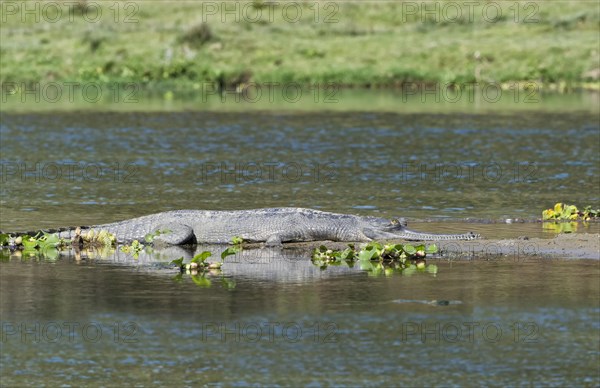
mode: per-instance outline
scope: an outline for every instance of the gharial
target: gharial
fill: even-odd
[[[249,243],[265,242],[266,245],[275,246],[286,242],[331,241],[359,242],[386,239],[401,239],[414,241],[457,240],[475,240],[481,236],[472,232],[461,234],[436,234],[413,231],[406,228],[406,221],[402,218],[389,220],[384,218],[333,213],[303,208],[267,208],[263,209],[223,211],[195,210],[182,210],[168,211],[112,223],[78,228],[84,233],[86,229],[105,230],[115,235],[118,243],[126,243],[135,240],[143,241],[147,235],[154,235],[154,243],[173,245],[179,245],[203,243],[212,244],[229,244],[235,236]],[[76,226],[45,231],[58,234],[60,238],[71,239],[76,236]],[[28,232],[15,235],[31,234]]]

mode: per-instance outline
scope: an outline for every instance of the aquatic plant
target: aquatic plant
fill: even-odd
[[[427,271],[431,273],[437,273],[437,266],[433,265],[427,265],[425,259],[426,255],[435,253],[439,250],[435,244],[426,246],[421,244],[417,246],[409,244],[387,244],[383,245],[377,242],[373,242],[368,244],[358,251],[354,244],[348,244],[348,248],[341,250],[332,250],[323,245],[315,249],[312,255],[312,260],[313,264],[318,266],[322,269],[326,269],[330,265],[346,265],[350,267],[354,266],[355,262],[359,263],[361,269],[368,271],[373,275],[386,274],[384,275],[389,276],[396,272],[401,272],[407,276],[418,270]]]
[[[137,258],[140,252],[144,250],[144,245],[142,244],[137,240],[133,240],[131,244],[132,245],[122,245],[120,248],[121,251],[127,254],[131,254],[136,258]]]
[[[211,251],[204,251],[195,255],[189,263],[184,264],[184,257],[172,261],[169,263],[176,265],[182,273],[184,272],[191,275],[196,275],[201,272],[205,272],[209,270],[220,270],[227,256],[234,255],[241,251],[241,246],[236,246],[232,247],[229,247],[220,253],[221,261],[210,263],[206,260],[213,255]]]
[[[70,245],[77,245],[78,248],[85,247],[110,247],[116,245],[116,239],[115,235],[105,230],[101,230],[97,232],[91,229],[86,233],[81,233],[80,228],[77,228],[75,237],[71,240],[60,238],[58,234],[41,231],[34,236],[26,235],[13,236],[8,234],[0,234],[0,247],[7,246],[14,250],[34,250],[32,249],[46,250],[50,248],[57,249],[64,248]]]
[[[551,220],[564,221],[573,221],[580,220],[587,221],[593,218],[598,218],[600,215],[600,209],[594,209],[590,206],[585,207],[583,211],[579,211],[575,205],[569,205],[562,203],[556,203],[553,208],[544,210],[542,213],[542,219],[545,221]]]

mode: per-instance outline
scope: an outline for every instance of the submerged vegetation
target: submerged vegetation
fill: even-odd
[[[92,8],[84,1],[60,4],[61,14],[22,17],[25,2],[15,2],[0,28],[1,47],[0,52],[0,83],[26,84],[56,82],[137,83],[149,89],[159,89],[200,91],[208,81],[222,88],[239,89],[251,81],[261,84],[297,82],[304,85],[335,83],[339,85],[364,87],[401,86],[407,83],[439,84],[534,82],[539,85],[562,85],[558,88],[566,91],[578,85],[597,89],[600,66],[598,58],[598,36],[599,8],[584,2],[502,2],[498,3],[476,2],[468,8],[445,7],[445,2],[430,3],[427,7],[437,6],[439,10],[426,12],[424,3],[388,2],[295,2],[291,6],[285,2],[242,2],[226,5],[222,2],[95,2]]]

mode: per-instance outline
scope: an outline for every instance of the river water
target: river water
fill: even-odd
[[[515,255],[494,260],[452,261],[432,258],[439,272],[373,276],[360,268],[332,267],[322,270],[310,263],[310,253],[302,250],[250,250],[227,260],[222,272],[196,282],[188,275],[180,277],[163,263],[194,253],[175,250],[133,257],[117,251],[103,257],[64,255],[57,258],[20,257],[4,252],[0,264],[0,289],[2,385],[8,386],[209,384],[232,386],[259,385],[516,385],[536,382],[547,386],[599,386],[600,300],[599,268],[596,260],[541,259]],[[561,200],[582,206],[599,204],[600,132],[597,111],[571,108],[565,111],[398,113],[379,111],[177,111],[127,112],[99,111],[3,112],[0,126],[2,175],[0,230],[23,230],[107,222],[169,209],[239,209],[278,206],[295,206],[366,215],[405,216],[419,230],[452,232],[477,231],[488,237],[554,236],[539,223],[507,224],[464,223],[468,220],[539,219],[542,210]],[[577,232],[598,231],[592,226],[579,225]]]

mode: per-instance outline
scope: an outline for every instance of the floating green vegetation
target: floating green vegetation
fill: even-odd
[[[204,251],[194,256],[190,262],[186,264],[183,263],[184,257],[171,261],[171,264],[175,264],[180,268],[181,272],[186,272],[184,273],[194,275],[200,272],[205,272],[209,270],[220,270],[224,261],[227,256],[234,255],[240,251],[240,247],[229,247],[221,253],[221,262],[216,262],[210,263],[206,260],[213,254],[209,251]]]
[[[132,254],[136,259],[139,255],[139,253],[143,251],[145,247],[137,240],[133,240],[131,244],[129,245],[122,245],[120,248],[121,252],[123,252],[127,254]]]
[[[243,240],[239,237],[233,237],[232,242],[235,246],[226,248],[220,255],[222,261],[210,263],[206,260],[213,255],[211,251],[204,251],[194,256],[189,263],[184,264],[184,257],[171,261],[171,264],[177,265],[182,273],[193,275],[211,270],[220,270],[226,257],[236,254],[242,250],[241,244]]]
[[[368,271],[370,275],[377,276],[383,274],[389,277],[395,273],[401,273],[404,275],[410,275],[418,271],[428,272],[433,274],[437,273],[437,266],[433,265],[427,265],[425,259],[426,255],[435,253],[439,250],[435,244],[426,246],[422,245],[415,246],[408,244],[389,244],[383,245],[377,242],[373,242],[368,244],[358,251],[353,244],[349,244],[347,249],[341,250],[333,250],[323,246],[315,249],[312,256],[312,263],[324,269],[331,265],[338,266],[342,264],[352,268],[357,261],[361,270]]]
[[[579,221],[583,221],[584,226],[587,226],[587,221],[600,217],[600,209],[594,209],[590,206],[585,207],[583,211],[581,211],[574,205],[569,205],[562,203],[556,203],[553,209],[547,209],[542,212],[542,217],[543,221],[542,228],[557,233],[569,233],[576,232],[578,227]]]
[[[116,239],[114,235],[104,230],[97,232],[92,229],[83,234],[78,227],[74,238],[70,240],[59,237],[59,234],[41,231],[33,236],[29,235],[22,235],[14,236],[7,234],[0,234],[0,248],[2,248],[2,257],[7,258],[13,256],[28,259],[35,258],[53,261],[59,257],[61,250],[73,248],[78,252],[84,251],[95,252],[95,256],[103,257],[111,254],[114,250]]]
[[[71,240],[60,238],[58,234],[41,231],[34,236],[26,235],[14,236],[7,234],[0,234],[0,247],[7,247],[12,250],[18,250],[27,255],[32,255],[37,254],[36,251],[48,257],[58,256],[58,250],[67,248],[72,246],[78,249],[84,248],[108,248],[113,247],[116,243],[115,235],[103,230],[97,232],[92,229],[85,233],[81,233],[79,227],[76,231],[75,237]]]
[[[553,209],[547,209],[542,212],[542,219],[545,221],[551,220],[558,221],[588,221],[594,218],[600,217],[600,209],[594,209],[590,206],[585,207],[583,211],[579,211],[575,205],[569,205],[562,203],[556,203]]]
[[[203,287],[209,287],[213,284],[210,279],[206,277],[207,274],[214,275],[221,275],[221,282],[224,287],[231,290],[231,289],[235,288],[235,282],[222,276],[221,268],[226,257],[237,254],[243,249],[238,243],[236,246],[227,248],[220,254],[221,260],[220,262],[208,262],[207,259],[212,256],[212,252],[208,251],[204,251],[194,256],[189,263],[184,263],[184,257],[174,260],[170,262],[179,268],[180,272],[174,279],[176,281],[182,281],[184,274],[189,275],[196,285]]]
[[[240,236],[236,236],[232,238],[232,244],[237,245],[239,245],[243,243],[243,238],[239,237]]]

